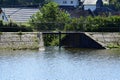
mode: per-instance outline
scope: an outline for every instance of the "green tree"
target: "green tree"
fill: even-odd
[[[115,7],[115,10],[119,11],[120,9],[120,0],[110,0],[109,2],[111,3],[109,4]]]
[[[31,17],[30,21],[30,25],[40,30],[46,30],[44,31],[49,30],[53,30],[51,31],[56,30],[54,31],[60,30],[64,30],[64,26],[70,21],[70,16],[66,11],[59,9],[58,4],[54,3],[55,2],[51,2],[47,4],[46,4],[35,14]],[[58,36],[54,35],[46,35],[44,39],[45,43],[46,46],[50,45],[54,45],[58,44]]]
[[[62,26],[66,26],[64,25],[70,20],[70,16],[66,11],[59,9],[58,4],[54,3],[55,2],[51,2],[49,3],[44,5],[40,10],[41,11],[39,11],[31,17],[30,24],[35,27],[40,29],[41,30],[56,30],[61,29]]]

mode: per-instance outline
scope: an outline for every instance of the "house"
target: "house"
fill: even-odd
[[[85,10],[84,9],[84,2],[87,0],[51,0],[59,4],[59,7],[66,10],[68,12],[73,19],[74,17],[79,18],[80,16],[84,16],[85,18],[85,16],[94,15],[90,13],[92,13],[92,12],[89,8]]]
[[[68,6],[76,7],[80,5],[78,4],[82,1],[80,0],[51,0],[57,3],[61,6],[67,6],[70,7]]]
[[[6,22],[8,21],[8,19],[2,9],[0,7],[0,20],[2,20]]]
[[[102,0],[97,0],[96,5],[96,10],[95,8],[94,12],[96,15],[100,15],[103,16],[101,15],[106,16],[104,15],[108,16],[114,12],[113,10],[109,8],[104,6],[103,4],[104,4]]]
[[[86,0],[84,1],[84,5],[90,4],[88,5],[92,4],[90,5],[96,5],[96,2],[99,0]],[[109,0],[102,0],[103,2],[103,4],[109,4]]]
[[[22,23],[27,22],[28,22],[32,15],[39,11],[39,9],[38,8],[24,7],[18,7],[14,8],[3,8],[1,9],[5,11],[3,12],[7,15],[6,16],[7,19],[12,21],[15,22],[21,23],[22,21]],[[4,17],[4,19],[5,19],[5,18]]]
[[[102,14],[108,15],[112,12],[114,11],[107,7],[104,7],[104,4],[109,4],[109,0],[86,0],[81,2],[85,2],[82,4],[84,7],[84,9],[79,9],[79,7],[75,7],[74,5],[76,4],[72,5],[73,6],[76,8],[72,10],[68,10],[69,14],[70,12],[71,17],[78,17],[79,18],[81,16],[85,16],[83,17],[91,15],[92,16],[102,15],[100,14],[104,15]],[[70,5],[69,6],[64,4],[65,7],[66,5],[67,9]],[[76,6],[82,6],[80,4],[78,5],[77,3]]]
[[[99,0],[51,0],[59,4],[60,8],[68,9],[68,10],[72,9],[72,10],[76,8],[80,8],[85,10],[89,10],[89,8],[92,12],[93,11],[96,9],[96,2]],[[102,0],[103,4],[109,4],[109,0]]]
[[[87,10],[89,9],[93,11],[96,9],[96,5],[99,5],[95,3],[98,3],[96,2],[100,3],[102,1],[103,3],[104,4],[109,4],[109,0],[103,0],[99,1],[101,0],[85,0],[84,3],[84,9]]]

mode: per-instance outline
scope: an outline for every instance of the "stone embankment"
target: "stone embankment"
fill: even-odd
[[[23,49],[37,49],[45,47],[44,46],[42,38],[42,33],[32,32],[1,32],[0,35],[0,49],[11,49],[15,50],[18,49],[16,50]]]
[[[93,39],[99,43],[104,47],[107,48],[111,48],[120,47],[120,33],[118,32],[87,32],[89,33],[85,33],[85,34]]]
[[[66,36],[62,41],[62,46],[66,47],[77,48],[87,48],[102,49],[110,48],[114,48],[118,47],[116,48],[120,47],[120,33],[112,32],[114,33],[108,32],[80,32],[82,33],[78,33],[66,35]]]
[[[112,32],[82,32],[84,33],[80,32],[82,33],[78,33],[66,35],[66,37],[62,39],[61,44],[61,45],[65,47],[80,48],[89,48],[104,49],[110,47],[108,48],[120,47],[120,33]],[[11,49],[15,50],[28,49],[35,49],[44,50],[44,44],[42,34],[41,32],[0,32],[0,49]]]

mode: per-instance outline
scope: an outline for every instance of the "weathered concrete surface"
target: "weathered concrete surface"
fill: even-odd
[[[62,41],[62,46],[68,47],[81,48],[93,48],[100,49],[104,49],[109,47],[110,44],[111,46],[111,44],[120,46],[120,33],[117,33],[113,32],[115,33],[106,32],[102,33],[104,32],[82,32],[84,33],[75,34],[71,34],[66,36]]]
[[[100,42],[100,44],[101,44],[105,47],[107,48],[108,47],[111,45],[116,46],[120,46],[120,32],[89,32],[85,34],[89,34],[87,35],[98,42]]]
[[[104,32],[105,33],[101,32],[82,32],[84,33],[68,34],[61,42],[62,44],[61,45],[66,47],[79,48],[89,48],[104,49],[110,46],[111,45],[116,45],[120,46],[120,33],[114,33],[116,32],[112,33]],[[40,32],[21,32],[23,33],[17,32],[3,32],[1,33],[0,34],[0,49],[16,49],[14,50],[19,49],[35,49],[44,50],[44,42],[42,37],[42,33]],[[23,35],[20,35],[21,34]]]
[[[44,44],[42,38],[42,33],[32,32],[20,32],[22,33],[18,32],[2,32],[0,36],[0,49],[36,49],[44,47]]]
[[[66,36],[62,41],[62,46],[76,48],[93,48],[100,49],[104,49],[105,47],[95,40],[87,35],[86,33],[80,33],[78,34],[71,34]]]

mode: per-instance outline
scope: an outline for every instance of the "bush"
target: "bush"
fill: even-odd
[[[20,25],[16,23],[11,22],[9,23],[4,23],[4,25],[2,21],[0,21],[0,32],[16,32],[20,31],[24,32],[33,31],[32,27],[28,27],[24,25]]]

